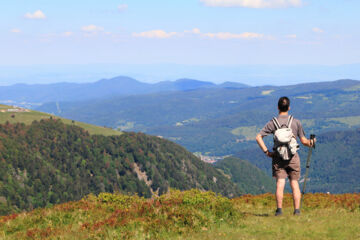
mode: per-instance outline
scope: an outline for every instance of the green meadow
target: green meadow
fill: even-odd
[[[23,123],[27,125],[31,124],[34,121],[39,121],[42,119],[47,119],[51,118],[56,119],[60,119],[66,124],[70,124],[78,126],[83,128],[91,134],[95,134],[108,136],[115,135],[120,135],[122,132],[118,131],[105,127],[101,127],[85,123],[62,118],[48,114],[31,110],[26,111],[28,112],[0,112],[0,125],[6,122],[13,123]],[[15,108],[10,106],[4,105],[0,105],[0,111],[3,110],[13,109]]]
[[[289,194],[285,195],[284,208],[284,215],[278,218],[273,215],[275,202],[273,194],[266,194],[253,196],[247,195],[234,199],[229,199],[211,192],[204,192],[193,190],[184,191],[172,190],[167,194],[151,199],[117,194],[103,193],[97,196],[90,195],[79,201],[66,203],[47,208],[6,216],[0,218],[0,239],[7,239],[203,239],[337,239],[360,239],[360,194],[329,195],[325,194],[306,194],[301,215],[296,217],[292,215],[292,200]]]

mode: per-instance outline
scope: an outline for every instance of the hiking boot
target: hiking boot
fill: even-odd
[[[298,216],[300,215],[300,210],[299,209],[295,209],[293,215]]]
[[[275,216],[280,216],[284,213],[282,213],[282,209],[280,208],[278,208],[275,213]]]

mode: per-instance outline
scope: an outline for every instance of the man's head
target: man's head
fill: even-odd
[[[278,102],[278,108],[280,112],[285,112],[289,111],[290,107],[290,101],[288,97],[284,96],[285,97],[281,97]]]

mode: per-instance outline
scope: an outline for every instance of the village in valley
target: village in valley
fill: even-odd
[[[202,153],[197,152],[193,154],[198,157],[201,160],[207,163],[212,164],[216,163],[217,161],[222,160],[227,157],[230,157],[228,156],[214,156],[202,155]]]

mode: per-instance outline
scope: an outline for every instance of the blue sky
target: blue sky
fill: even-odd
[[[360,63],[360,16],[357,12],[360,8],[360,1],[354,0],[176,0],[169,1],[161,0],[148,1],[144,0],[79,0],[75,1],[65,0],[5,0],[0,3],[2,13],[0,17],[0,50],[1,54],[0,67],[52,65],[89,65],[91,70],[97,65],[159,65],[211,66],[264,65],[290,66],[305,65],[324,65],[329,66]],[[146,76],[145,68],[139,67],[137,74]],[[6,84],[4,72],[0,77],[0,83]],[[98,76],[106,72],[103,67],[99,67]],[[26,71],[24,67],[24,74],[22,79],[26,78]],[[171,76],[165,74],[162,80]],[[107,71],[115,74],[122,72]],[[358,77],[351,74],[347,77]]]

